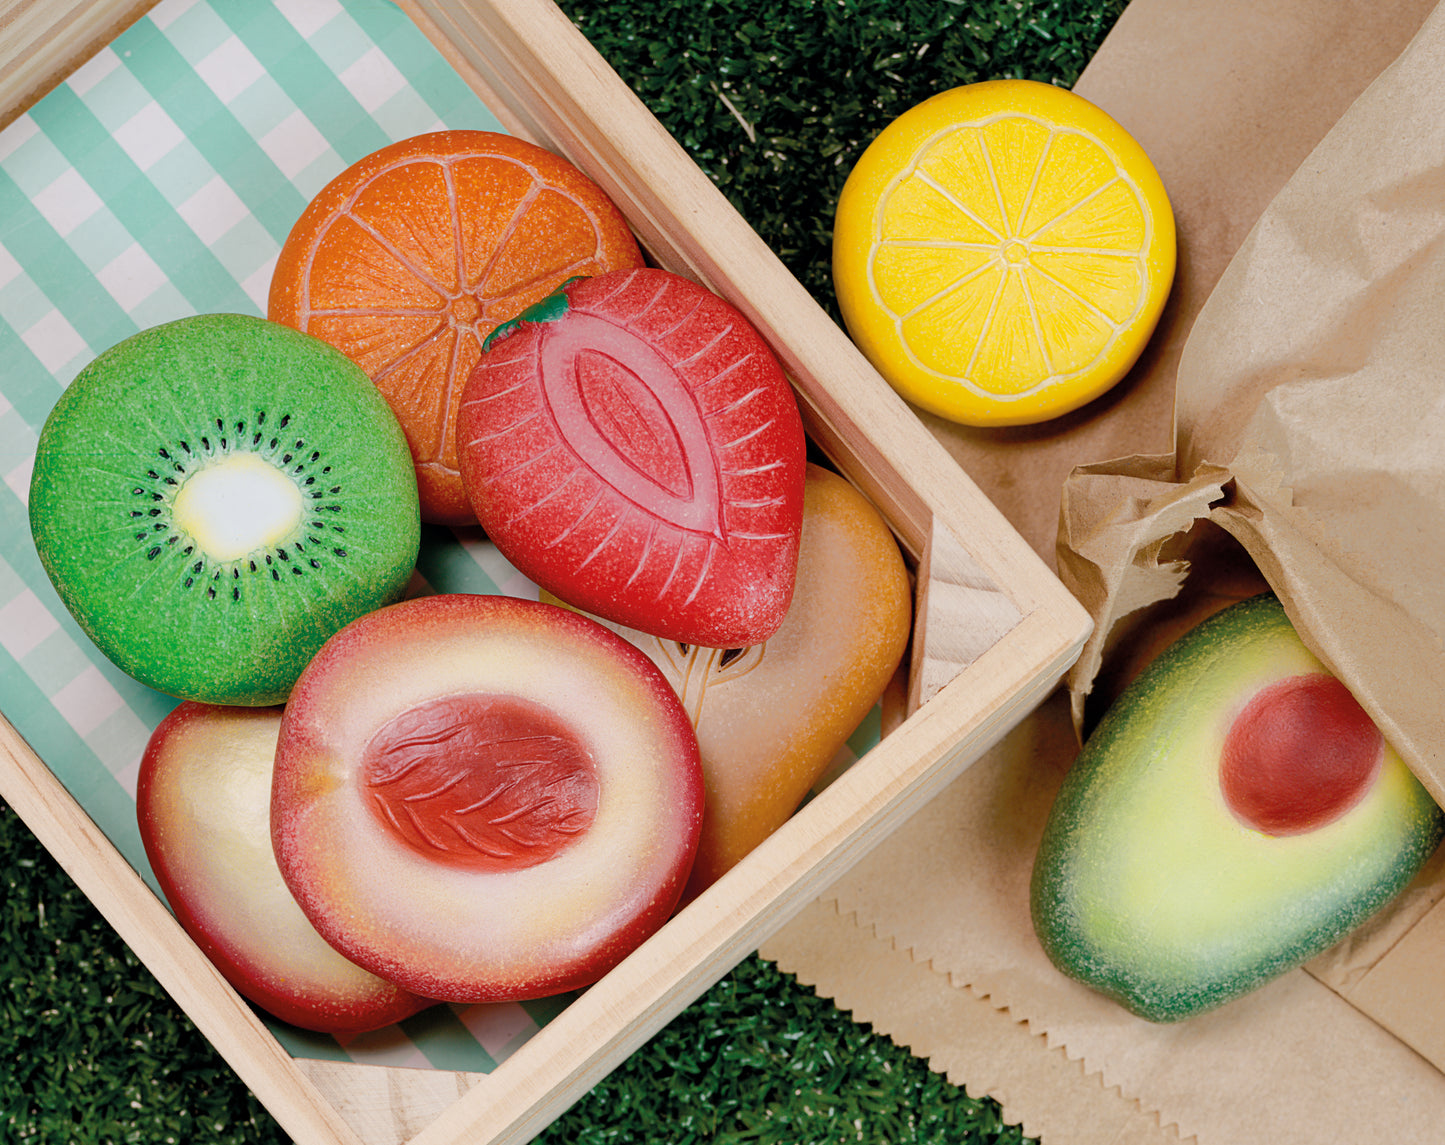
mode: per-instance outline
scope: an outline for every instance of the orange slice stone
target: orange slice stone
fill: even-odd
[[[626,221],[605,192],[570,163],[538,146],[493,131],[453,130],[416,136],[374,152],[342,172],[315,197],[294,226],[277,260],[268,305],[268,317],[319,337],[340,349],[364,368],[397,414],[416,462],[422,519],[439,524],[475,523],[458,471],[455,427],[461,392],[489,333],[575,276],[643,265],[642,256]]]

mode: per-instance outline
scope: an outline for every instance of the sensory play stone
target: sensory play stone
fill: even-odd
[[[1188,632],[1153,661],[1109,708],[1065,779],[1045,827],[1032,876],[1034,930],[1057,967],[1152,1021],[1187,1018],[1240,996],[1334,944],[1396,896],[1440,842],[1445,817],[1351,694],[1302,643],[1276,597],[1266,594],[1229,606]]]

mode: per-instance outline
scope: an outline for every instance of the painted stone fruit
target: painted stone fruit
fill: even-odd
[[[302,1028],[331,1033],[353,1033],[380,1028],[414,1014],[431,1003],[361,969],[325,942],[300,910],[283,881],[272,851],[269,817],[272,770],[281,716],[281,708],[237,708],[187,702],[180,703],[154,730],[143,756],[137,786],[137,817],[146,853],[161,889],[183,927],[239,993],[275,1017]]]
[[[762,643],[781,625],[792,593],[801,525],[805,459],[804,432],[794,396],[771,350],[741,313],[722,298],[678,275],[649,268],[605,274],[572,283],[512,325],[496,332],[468,382],[458,423],[462,476],[480,523],[501,552],[532,581],[579,609],[668,639],[720,648]]]
[[[1120,125],[1092,103],[1064,88],[1032,80],[1002,79],[957,86],[913,106],[885,127],[857,161],[838,198],[833,243],[833,278],[842,315],[861,351],[903,396],[938,416],[973,426],[1029,424],[1064,414],[1098,397],[1125,376],[1150,338],[1170,292],[1176,265],[1176,227],[1164,186],[1146,153]]]
[[[787,617],[775,635],[761,645],[728,650],[683,644],[610,624],[658,665],[680,697],[697,731],[706,786],[706,803],[700,845],[684,898],[699,895],[790,817],[885,690],[907,647],[912,614],[910,581],[897,544],[877,509],[842,476],[809,464],[796,587]]]
[[[1442,835],[1442,814],[1344,685],[1304,647],[1275,596],[1266,594],[1226,607],[1168,647],[1110,706],[1065,780],[1045,828],[1033,873],[1032,908],[1036,934],[1056,966],[1151,1021],[1180,1020],[1227,1002],[1308,959],[1345,936],[1398,893],[1434,850]]]
[[[38,440],[29,501],[30,524],[40,560],[65,605],[101,651],[135,679],[174,697],[239,706],[282,703],[302,668],[328,637],[353,618],[399,598],[414,568],[420,539],[416,486],[404,438],[392,412],[358,366],[324,342],[281,325],[246,315],[198,315],[141,331],[101,354],[74,379],[51,412]]]
[[[455,426],[462,389],[490,331],[545,296],[571,276],[642,265],[642,255],[624,218],[602,189],[568,161],[524,140],[484,130],[449,130],[420,135],[384,147],[347,168],[318,193],[294,225],[278,257],[268,303],[268,316],[327,340],[360,363],[395,409],[414,454],[423,520],[439,524],[473,524],[457,465]]]
[[[679,702],[650,660],[587,617],[539,601],[447,593],[395,604],[354,622],[327,643],[300,679],[282,719],[273,788],[272,839],[285,882],[320,933],[354,962],[419,994],[457,1003],[520,1000],[576,989],[603,975],[662,924],[676,905],[696,851],[704,795],[696,737]]]

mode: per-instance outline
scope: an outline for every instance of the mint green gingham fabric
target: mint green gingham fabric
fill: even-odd
[[[37,434],[64,387],[94,355],[143,328],[194,313],[224,311],[263,314],[271,271],[283,240],[311,197],[345,166],[393,140],[440,128],[502,128],[398,7],[378,0],[165,0],[0,134],[0,701],[5,715],[154,888],[135,823],[134,785],[145,741],[175,702],[118,673],[79,630],[54,594],[30,543],[26,499]],[[342,1041],[272,1026],[292,1053],[389,1064],[486,1071],[519,1046],[563,1005],[563,1001],[504,1006],[438,1007],[390,1030]],[[420,574],[433,589],[535,595],[535,590],[482,541],[428,528]]]
[[[94,355],[143,328],[194,313],[228,311],[263,315],[272,268],[285,237],[311,197],[344,167],[392,141],[439,128],[502,128],[400,9],[384,0],[164,0],[0,134],[0,709],[137,870],[155,887],[136,828],[134,794],[139,761],[149,734],[176,702],[125,677],[92,646],[60,603],[41,568],[30,538],[26,502],[38,431],[64,387]],[[398,1026],[342,1042],[273,1024],[275,1035],[294,1055],[487,1072],[565,1006],[566,998],[517,1005],[436,1007]],[[418,571],[424,589],[536,596],[536,589],[475,533],[427,527]],[[835,772],[877,741],[876,711],[835,764]]]

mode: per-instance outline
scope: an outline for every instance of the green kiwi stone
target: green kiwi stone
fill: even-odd
[[[101,354],[69,385],[41,430],[30,489],[30,525],[40,560],[65,605],[101,651],[127,674],[171,696],[220,704],[263,705],[283,702],[299,673],[325,640],[352,619],[400,598],[416,563],[420,530],[415,474],[406,440],[390,408],[360,367],[329,345],[309,335],[253,316],[227,314],[190,317],[142,331]]]

